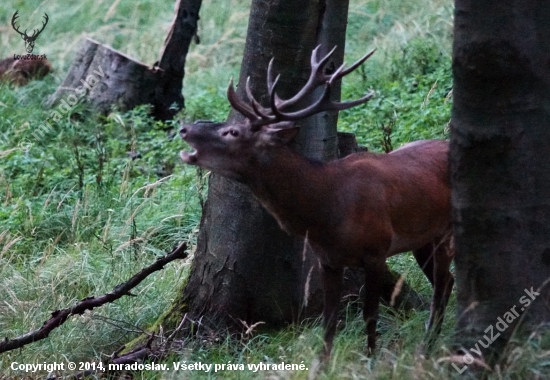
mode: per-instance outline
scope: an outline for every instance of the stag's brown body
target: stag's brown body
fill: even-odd
[[[249,186],[261,203],[276,219],[284,230],[305,238],[321,262],[325,299],[323,318],[326,330],[324,356],[330,355],[335,329],[344,267],[363,267],[366,273],[365,286],[364,318],[367,324],[368,346],[371,351],[375,346],[377,313],[386,258],[401,252],[412,251],[418,263],[434,287],[430,317],[428,327],[438,333],[453,282],[449,268],[453,255],[451,247],[450,190],[448,167],[448,142],[439,140],[421,141],[408,144],[390,154],[358,153],[327,163],[314,162],[294,152],[287,144],[298,131],[292,122],[325,109],[345,109],[370,99],[372,93],[355,102],[339,103],[330,101],[330,86],[334,80],[350,72],[358,64],[347,70],[339,69],[330,77],[320,72],[328,56],[317,62],[314,51],[312,58],[312,75],[309,82],[297,96],[300,100],[319,85],[325,85],[325,93],[319,101],[299,112],[284,113],[285,107],[298,103],[297,97],[284,101],[275,96],[276,81],[269,80],[271,110],[261,107],[252,97],[248,87],[249,105],[236,98],[231,85],[228,91],[228,97],[233,107],[245,115],[245,121],[237,123],[200,123],[182,126],[180,134],[196,151],[180,153],[183,162],[200,166],[244,183]]]
[[[324,164],[309,161],[285,146],[264,150],[262,161],[250,166],[250,172],[244,174],[242,181],[247,184],[266,209],[274,216],[285,231],[302,236],[308,236],[309,243],[319,247],[315,250],[324,265],[362,266],[366,252],[385,258],[398,253],[417,249],[446,232],[450,223],[450,191],[447,166],[448,142],[433,140],[409,144],[389,154],[360,153]],[[323,247],[337,247],[344,253],[333,257],[327,254],[321,255]]]
[[[16,60],[12,58],[8,58],[0,61],[0,81],[6,81],[18,85],[24,85],[34,78],[38,79],[42,78],[52,71],[52,66],[48,60]]]

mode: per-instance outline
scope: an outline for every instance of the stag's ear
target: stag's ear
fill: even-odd
[[[299,127],[294,126],[294,122],[280,122],[278,123],[272,124],[265,128],[266,133],[267,133],[271,140],[275,140],[280,142],[284,144],[288,144],[295,137],[299,130]]]

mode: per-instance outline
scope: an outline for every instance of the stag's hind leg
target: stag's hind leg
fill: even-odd
[[[365,298],[363,308],[363,318],[366,324],[367,338],[367,347],[370,355],[374,352],[376,344],[376,329],[379,311],[379,305],[383,284],[383,279],[386,268],[385,260],[375,262],[365,263],[364,267],[365,273]]]
[[[433,294],[430,309],[430,317],[427,326],[428,331],[436,337],[440,332],[443,320],[445,309],[453,287],[454,279],[449,269],[452,260],[454,257],[450,234],[440,241],[428,244],[413,252],[414,257],[433,287]]]
[[[335,334],[337,322],[338,308],[340,300],[343,277],[343,268],[334,268],[329,266],[323,265],[321,274],[323,283],[324,293],[323,324],[325,330],[324,341],[324,349],[320,360],[324,361],[330,357],[333,341]]]

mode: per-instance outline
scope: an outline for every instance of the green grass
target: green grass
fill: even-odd
[[[20,25],[39,25],[45,11],[51,20],[36,44],[35,53],[47,53],[55,69],[54,75],[17,89],[0,83],[0,330],[3,336],[14,337],[40,327],[52,311],[70,306],[83,297],[105,293],[182,240],[188,241],[193,252],[206,182],[194,169],[181,165],[176,153],[183,147],[179,138],[168,139],[162,125],[152,121],[145,106],[127,113],[114,112],[103,118],[81,107],[56,125],[54,132],[37,141],[26,124],[36,126],[49,114],[42,101],[61,83],[83,36],[90,36],[150,65],[157,60],[172,18],[173,2],[99,0],[68,5],[59,0],[45,2],[13,0],[0,4],[0,57],[24,52],[23,42],[10,26],[11,14],[19,9]],[[438,0],[403,1],[357,0],[350,5],[346,59],[349,63],[374,47],[378,52],[363,67],[344,81],[343,99],[354,98],[373,88],[377,96],[366,105],[342,113],[338,129],[355,133],[362,144],[375,151],[382,151],[383,128],[391,126],[393,147],[418,139],[446,137],[451,105],[450,51],[452,27],[452,8],[449,2]],[[8,371],[12,361],[23,363],[100,361],[145,330],[170,304],[188,274],[191,257],[153,275],[135,290],[136,294],[69,320],[44,340],[0,356],[0,376],[23,376]],[[428,311],[420,310],[405,319],[383,309],[379,327],[379,352],[371,359],[364,354],[365,333],[362,318],[352,306],[345,311],[331,361],[319,378],[448,379],[460,377],[448,362],[456,310],[454,296],[449,306],[442,336],[432,357],[422,356],[420,346]],[[224,95],[230,76],[237,77],[245,39],[249,2],[244,0],[204,1],[199,28],[201,44],[192,46],[187,62],[184,89],[187,107],[181,116],[187,120],[200,119],[223,120],[230,109]],[[269,333],[259,330],[247,338],[226,337],[217,342],[183,342],[185,348],[165,361],[171,367],[171,361],[228,364],[289,363],[311,365],[322,344],[322,330],[315,321]],[[496,379],[533,378],[548,371],[548,337],[535,336],[512,349]],[[152,379],[207,378],[307,378],[309,373],[226,371],[219,373],[147,372],[136,374],[136,378]],[[392,267],[407,275],[407,282],[428,298],[432,290],[409,254],[390,259]],[[131,161],[127,152],[139,152],[139,158]]]

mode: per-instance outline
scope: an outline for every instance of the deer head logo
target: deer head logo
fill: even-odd
[[[34,30],[31,36],[27,35],[27,29],[25,32],[21,33],[15,23],[18,17],[18,11],[16,11],[12,18],[11,24],[15,31],[21,35],[21,37],[25,42],[26,51],[31,54],[34,48],[35,41],[43,30],[47,24],[49,19],[47,14],[44,15],[45,23],[44,21],[41,30]]]

